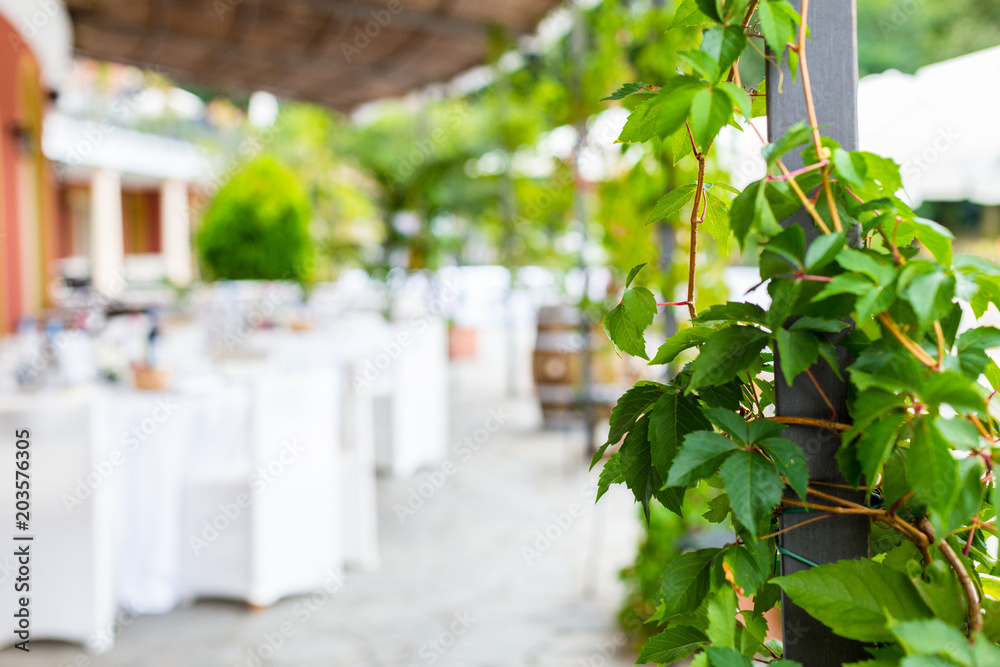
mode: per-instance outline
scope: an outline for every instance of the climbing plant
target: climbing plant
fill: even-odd
[[[819,125],[808,72],[808,0],[798,13],[787,0],[682,0],[676,10],[672,29],[702,28],[701,47],[677,53],[683,68],[662,81],[628,83],[607,99],[642,95],[618,139],[623,142],[669,141],[677,157],[693,156],[699,166],[696,182],[672,189],[655,204],[651,221],[689,210],[690,238],[687,300],[659,305],[651,291],[632,284],[643,264],[630,270],[622,300],[604,319],[605,330],[621,352],[649,359],[644,338],[659,306],[686,308],[691,324],[661,344],[649,364],[659,365],[694,356],[668,383],[640,382],[621,396],[611,416],[609,439],[593,459],[603,463],[597,499],[613,484],[624,483],[647,512],[654,501],[681,515],[691,510],[686,493],[695,486],[713,493],[705,518],[733,528],[731,545],[685,553],[672,560],[663,575],[655,619],[667,626],[644,646],[638,662],[670,663],[694,654],[695,667],[749,667],[754,657],[785,666],[780,642],[767,638],[766,612],[779,603],[781,592],[838,635],[867,643],[872,659],[854,664],[875,667],[983,666],[1000,664],[1000,574],[995,545],[997,502],[992,466],[998,455],[1000,369],[986,351],[1000,345],[1000,330],[986,326],[960,327],[965,314],[981,317],[991,303],[1000,307],[1000,270],[981,259],[953,255],[948,230],[916,215],[895,193],[902,188],[898,165],[872,153],[842,149]],[[763,115],[764,86],[750,87],[740,80],[739,59],[746,50],[764,51],[777,63],[786,62],[803,83],[807,117],[762,149],[768,174],[739,192],[722,182],[706,182],[706,160],[720,131],[729,124]],[[809,519],[784,529],[847,515],[867,515],[879,535],[869,558],[818,565],[788,576],[777,576],[777,514],[808,511]],[[707,227],[728,229],[742,248],[754,247],[771,306],[731,302],[698,310],[695,303],[698,234]],[[827,420],[774,416],[775,371],[790,385],[800,376],[830,403],[809,369],[825,363],[848,382],[850,424]],[[869,501],[853,502],[810,480],[804,452],[782,434],[790,423],[825,429],[842,437],[837,459],[845,479]],[[802,226],[778,223],[803,208],[819,235],[809,244]],[[792,171],[783,161],[799,151],[806,166]],[[842,374],[837,352],[849,352],[850,366]],[[608,446],[621,446],[604,460]]]

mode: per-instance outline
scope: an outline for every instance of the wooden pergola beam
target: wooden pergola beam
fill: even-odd
[[[291,97],[319,102],[340,108],[358,103],[349,96],[338,95],[335,85],[313,95],[280,86],[269,86],[257,80],[252,82],[218,72],[218,63],[249,65],[254,68],[266,70],[280,68],[335,84],[338,78],[347,75],[355,79],[377,80],[402,93],[412,82],[413,76],[402,77],[393,65],[366,66],[357,63],[347,64],[337,56],[318,57],[314,54],[267,49],[174,32],[167,33],[155,28],[145,29],[88,15],[83,17],[74,17],[76,24],[110,36],[141,40],[150,54],[136,53],[125,55],[114,55],[113,60],[149,69],[153,61],[157,69],[190,81],[210,82],[227,87],[243,89],[265,89]],[[192,69],[165,62],[156,51],[156,44],[168,39],[171,45],[205,52],[204,59],[217,61],[216,65]],[[108,54],[78,43],[75,50],[77,54],[98,59],[108,59]],[[433,75],[427,78],[428,82],[433,80]]]
[[[414,11],[404,8],[402,0],[379,5],[349,0],[300,0],[301,3],[318,13],[327,15],[337,19],[349,19],[363,24],[375,19],[375,13],[387,12],[390,17],[387,27],[443,35],[483,38],[495,24],[452,16]],[[286,5],[286,0],[261,0],[261,6],[282,7]],[[519,26],[505,26],[515,35],[525,34],[526,29]]]

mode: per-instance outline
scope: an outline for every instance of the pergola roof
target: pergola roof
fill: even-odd
[[[490,28],[501,27],[515,34],[529,33],[558,0],[66,0],[75,29],[75,52],[80,55],[156,69],[179,80],[243,91],[266,90],[288,97],[317,102],[343,111],[376,98],[397,96],[430,83],[449,79],[485,60]]]

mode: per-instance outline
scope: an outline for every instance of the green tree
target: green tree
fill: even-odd
[[[866,0],[858,3],[859,63],[861,75],[896,69],[910,74],[923,66],[994,46],[1000,45],[1000,14],[995,0],[952,0],[946,3],[935,0]]]
[[[205,215],[198,236],[198,248],[205,277],[211,280],[289,280],[306,284],[310,281],[313,252],[309,229],[311,212],[308,200],[299,181],[289,169],[271,158],[259,158],[246,166],[218,191]]]

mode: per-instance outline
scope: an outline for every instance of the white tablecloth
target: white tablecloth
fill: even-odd
[[[12,632],[15,609],[14,581],[19,565],[13,557],[12,536],[34,536],[30,546],[30,614],[32,639],[56,639],[80,642],[95,650],[109,648],[116,607],[113,589],[113,542],[116,481],[100,463],[106,461],[109,453],[106,425],[100,418],[101,397],[94,391],[84,389],[31,395],[5,394],[0,397],[0,475],[7,485],[3,510],[5,545],[0,562],[3,593],[0,597],[0,616],[7,620],[0,629],[0,643],[6,645],[20,641]],[[26,429],[30,432],[30,518],[28,531],[15,530],[13,509],[15,470],[16,432]]]

